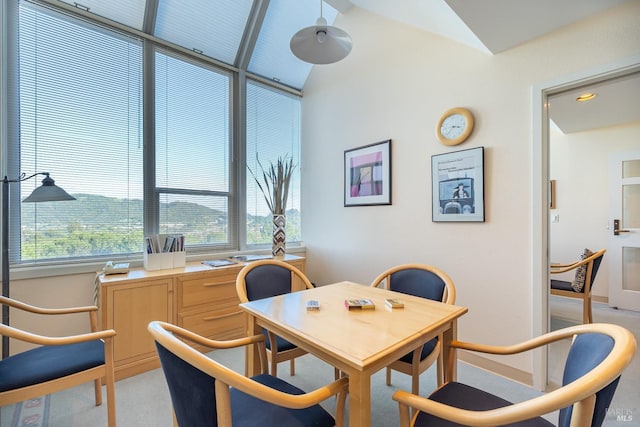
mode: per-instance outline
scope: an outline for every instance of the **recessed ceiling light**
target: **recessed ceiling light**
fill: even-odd
[[[598,95],[595,93],[588,92],[590,93],[584,93],[577,97],[576,100],[578,102],[583,102],[588,101],[593,99]]]

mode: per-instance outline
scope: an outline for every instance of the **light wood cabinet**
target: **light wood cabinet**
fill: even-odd
[[[239,302],[235,288],[235,280],[244,264],[214,268],[195,262],[181,268],[151,271],[132,269],[128,274],[104,276],[99,277],[100,306],[102,327],[117,330],[114,342],[115,375],[117,380],[160,367],[154,343],[147,330],[148,323],[154,320],[160,320],[176,324],[203,336],[214,339],[231,339],[244,336],[246,328],[246,316],[238,307]],[[288,254],[285,260],[305,272],[305,258]]]

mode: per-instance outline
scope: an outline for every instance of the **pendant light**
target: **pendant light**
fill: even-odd
[[[290,49],[294,55],[303,61],[314,64],[330,64],[344,59],[349,53],[352,47],[352,41],[350,36],[344,31],[338,28],[327,25],[327,21],[322,15],[322,0],[320,0],[320,16],[317,20],[315,25],[301,29],[292,38],[290,42]]]

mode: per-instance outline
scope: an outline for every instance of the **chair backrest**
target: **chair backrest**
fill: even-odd
[[[229,404],[228,396],[217,396],[216,383],[221,381],[233,387],[242,387],[243,382],[251,382],[251,380],[210,358],[187,343],[190,342],[214,349],[234,348],[251,344],[256,345],[260,356],[262,373],[266,372],[266,355],[264,351],[264,338],[249,337],[228,341],[219,341],[209,340],[195,333],[173,324],[159,321],[151,321],[147,329],[154,340],[161,365],[169,390],[176,420],[180,426],[218,426],[218,412],[224,417],[230,415],[231,407],[217,408],[220,401]]]
[[[296,277],[310,290],[313,286],[305,275],[298,269],[294,266],[282,261],[269,259],[250,262],[244,267],[238,275],[236,281],[236,288],[240,301],[244,302],[256,300],[284,294],[292,292],[294,287],[293,278]]]
[[[589,372],[601,363],[609,354],[614,346],[614,339],[606,334],[596,333],[589,333],[576,336],[572,344],[565,363],[565,367],[563,377],[563,386],[575,381]],[[621,376],[617,376],[613,381],[596,393],[596,399],[591,426],[596,427],[601,426],[606,415],[606,411],[611,402]],[[559,415],[558,427],[569,427],[570,425],[574,405],[561,409]]]
[[[451,304],[455,304],[455,287],[450,277],[442,271],[432,266],[421,264],[403,264],[389,269],[382,273],[373,281],[371,286],[377,287],[386,279],[386,289],[411,295]]]
[[[217,412],[215,394],[215,379],[182,359],[156,341],[156,347],[169,390],[176,419],[179,426],[217,426]]]
[[[601,254],[595,258],[592,262],[591,273],[589,283],[591,289],[593,286],[593,284],[600,265],[603,259],[603,258],[605,251],[601,251],[600,250]]]

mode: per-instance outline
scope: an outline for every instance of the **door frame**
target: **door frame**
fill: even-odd
[[[549,161],[549,124],[548,99],[552,95],[586,85],[614,78],[634,72],[640,71],[640,55],[635,55],[624,59],[560,78],[532,85],[532,205],[533,209],[532,216],[532,336],[538,336],[549,331],[550,318],[548,289],[549,277]],[[548,349],[544,347],[533,351],[533,387],[539,390],[545,390],[548,383]]]

